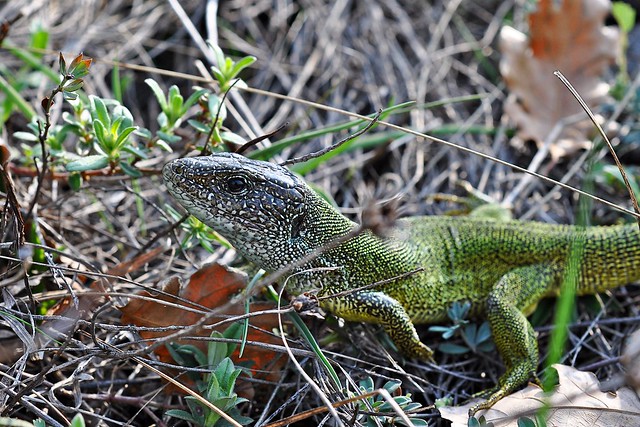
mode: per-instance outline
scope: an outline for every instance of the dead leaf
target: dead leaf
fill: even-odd
[[[96,308],[106,299],[110,299],[109,292],[110,287],[116,280],[112,276],[121,276],[139,269],[156,258],[165,249],[159,246],[152,250],[140,254],[131,260],[123,262],[107,270],[106,275],[91,281],[91,275],[83,273],[87,270],[80,264],[74,265],[77,271],[76,281],[69,286],[77,292],[77,305],[71,296],[65,297],[48,310],[48,315],[52,316],[52,319],[44,321],[39,329],[38,339],[40,348],[47,346],[53,338],[63,338],[72,332],[76,325],[78,320],[89,318]],[[82,292],[90,280],[89,288],[94,292],[87,294]],[[69,265],[73,265],[74,261],[68,260]],[[95,291],[103,294],[96,296]]]
[[[153,300],[133,299],[125,306],[121,308],[123,315],[121,320],[122,324],[132,324],[142,327],[188,326],[197,322],[206,311],[220,307],[233,300],[236,295],[246,287],[247,279],[245,274],[218,264],[212,264],[203,268],[192,275],[186,287],[181,292],[179,280],[173,278],[163,288],[164,294],[151,295],[147,292],[141,292],[140,296],[153,297]],[[286,357],[279,357],[271,351],[247,344],[242,358],[238,357],[238,348],[232,357],[235,363],[244,363],[250,366],[254,376],[273,380],[278,378],[280,370],[286,361]],[[279,325],[275,313],[251,317],[247,341],[276,344],[281,344],[281,339],[264,331],[271,331]],[[213,318],[210,323],[215,323],[231,315],[241,315],[245,313],[244,304],[240,303],[229,305],[220,313],[220,317]],[[140,331],[141,337],[151,340],[168,336],[176,331],[171,330],[162,332]],[[250,312],[256,312],[274,308],[274,304],[266,302],[251,303]],[[174,363],[165,346],[155,349],[155,353],[163,362]],[[185,339],[178,342],[193,345],[206,352],[206,341]],[[207,337],[211,335],[211,329],[198,329],[193,335]],[[230,325],[226,324],[220,328],[220,332]],[[195,312],[186,308],[195,308]],[[192,305],[183,301],[188,300]]]
[[[598,378],[592,373],[580,371],[572,367],[556,364],[552,367],[558,371],[559,386],[547,397],[539,387],[532,385],[500,400],[489,410],[479,412],[476,417],[483,415],[487,421],[494,423],[494,427],[516,427],[518,419],[525,416],[532,420],[545,403],[549,405],[547,416],[547,426],[587,426],[591,427],[632,426],[640,425],[640,400],[635,392],[626,386],[613,393],[600,391]],[[467,426],[469,408],[479,400],[475,400],[463,406],[439,408],[442,417],[452,422],[452,427]]]
[[[619,37],[617,28],[604,26],[604,20],[610,10],[609,0],[566,0],[559,2],[552,0],[540,0],[537,5],[537,11],[529,15],[529,37],[508,25],[501,29],[499,45],[503,57],[500,64],[501,73],[511,93],[505,104],[505,111],[519,127],[518,137],[524,140],[533,140],[540,146],[544,144],[554,128],[561,120],[583,112],[576,100],[553,73],[557,69],[565,75],[590,107],[597,106],[606,100],[610,85],[601,80],[601,76],[608,66],[615,61]],[[556,160],[591,145],[588,134],[594,128],[585,116],[585,120],[565,125],[550,147],[551,156]]]
[[[636,330],[628,339],[623,353],[621,357],[621,363],[625,366],[626,370],[625,380],[627,385],[631,386],[638,393],[640,393],[640,330]]]

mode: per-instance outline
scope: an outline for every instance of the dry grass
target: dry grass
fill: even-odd
[[[179,2],[203,38],[216,38],[227,54],[255,55],[258,60],[243,77],[250,87],[290,97],[286,99],[243,91],[233,98],[229,128],[250,138],[289,122],[286,135],[345,121],[343,114],[314,108],[295,100],[308,100],[360,114],[369,114],[390,104],[413,100],[419,105],[437,101],[443,103],[433,108],[417,108],[389,119],[405,127],[439,135],[451,142],[527,167],[534,154],[529,145],[513,147],[501,109],[507,94],[499,76],[496,37],[505,20],[518,28],[525,28],[522,2],[452,1],[416,2],[398,0],[358,2],[234,0],[221,2],[217,15],[208,15],[203,1]],[[162,413],[183,404],[180,395],[162,393],[165,386],[159,377],[109,346],[129,351],[140,349],[137,333],[119,323],[119,311],[109,304],[84,315],[60,319],[34,312],[24,286],[44,286],[37,300],[60,299],[69,294],[50,266],[34,270],[28,253],[3,248],[1,267],[3,307],[24,322],[0,322],[0,406],[2,415],[29,420],[45,416],[51,425],[63,425],[78,411],[93,425],[174,425]],[[133,294],[143,286],[154,287],[171,274],[187,279],[196,267],[212,261],[231,260],[234,254],[221,248],[212,256],[201,250],[183,254],[168,233],[162,206],[172,202],[153,173],[134,183],[120,177],[97,177],[75,194],[61,180],[49,184],[40,198],[34,218],[48,244],[63,251],[51,261],[68,269],[59,272],[78,292],[96,280],[114,293]],[[340,155],[306,177],[336,198],[346,215],[354,217],[371,200],[402,194],[402,210],[411,214],[439,214],[457,206],[427,200],[436,193],[466,195],[459,184],[462,180],[497,202],[508,197],[516,217],[563,223],[572,222],[577,204],[574,195],[537,179],[511,195],[523,176],[509,168],[456,149],[406,135],[373,149]],[[30,27],[39,21],[50,31],[52,53],[45,54],[45,63],[55,66],[58,49],[70,55],[81,51],[96,60],[84,90],[88,93],[111,98],[112,60],[200,76],[195,61],[207,61],[201,46],[190,35],[184,19],[179,17],[172,1],[44,1],[7,2],[0,11],[0,19],[14,20],[9,36],[14,45],[27,45]],[[314,323],[319,339],[333,329],[342,339],[324,345],[330,357],[356,381],[369,374],[379,386],[388,378],[399,378],[415,400],[430,406],[437,397],[452,396],[455,404],[494,384],[503,367],[493,354],[454,356],[437,353],[438,366],[414,363],[394,364],[382,349],[376,327]],[[603,321],[596,297],[581,300],[577,327],[571,329],[566,362],[595,369],[604,377],[618,373],[617,357],[623,339],[635,322]],[[255,384],[257,393],[247,412],[256,420],[276,419],[323,405],[294,369],[286,371],[278,384]],[[120,73],[130,81],[123,100],[143,126],[154,127],[158,108],[143,80],[151,75],[165,87],[175,83],[186,92],[194,83],[184,78],[124,69]],[[632,288],[604,297],[607,316],[638,317],[638,291]],[[168,244],[163,252],[133,271],[120,271],[117,276],[99,280],[99,275],[150,250],[146,245],[160,233],[165,237],[153,245]],[[58,321],[74,332],[46,342],[30,339],[32,327]],[[328,146],[345,135],[327,135],[285,151],[278,160],[301,155]],[[18,199],[24,207],[33,199],[33,176],[14,174]],[[35,107],[51,88],[43,78],[22,92]],[[12,133],[25,127],[24,119],[16,115],[2,129],[2,143],[16,148]],[[538,170],[560,180],[575,162],[552,164],[547,159]],[[12,56],[0,50],[2,67],[11,74],[23,65]],[[597,188],[597,192],[628,207],[624,193]],[[147,160],[145,167],[159,171],[169,156]],[[3,223],[3,242],[12,242],[16,234],[10,223]],[[594,218],[616,218],[607,207],[595,206]],[[579,187],[585,176],[579,169],[568,182]],[[314,361],[304,359],[307,371],[322,375]],[[426,343],[435,343],[439,337],[422,329]],[[435,410],[427,412],[434,425],[440,423]],[[549,328],[540,328],[543,350]],[[61,102],[54,111],[53,120],[59,121]],[[449,100],[473,95],[473,100],[454,102]],[[552,319],[542,317],[538,325],[549,325]],[[319,417],[301,426],[321,423]],[[187,154],[179,147],[173,156]],[[357,349],[344,343],[359,342]],[[340,410],[348,420],[349,409]]]

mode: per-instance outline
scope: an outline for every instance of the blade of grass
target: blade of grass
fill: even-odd
[[[28,102],[11,86],[7,80],[0,76],[0,89],[13,103],[30,122],[36,115],[36,113]]]
[[[54,70],[42,63],[40,58],[24,49],[17,47],[9,40],[4,40],[2,46],[19,59],[34,69],[39,71],[46,75],[50,80],[56,84],[59,84],[59,74]]]
[[[246,343],[248,339],[249,319],[248,317],[243,320],[243,328],[241,340],[241,345],[239,351],[239,357],[242,357]],[[266,274],[265,270],[260,269],[254,276],[246,288],[245,295],[252,295],[253,288],[260,279]],[[249,303],[250,304],[249,298],[245,298],[245,314],[248,315],[250,311]]]
[[[112,91],[114,97],[118,102],[122,103],[122,88],[120,75],[118,63],[115,61],[112,71],[111,75]]]
[[[293,312],[287,313],[296,327],[305,338],[307,342],[318,358],[325,367],[335,385],[338,390],[343,389],[338,376],[338,375],[329,361],[323,353],[320,347],[310,331],[297,313]],[[268,286],[267,288],[269,296],[275,301],[278,302],[280,298],[278,294],[272,286]]]

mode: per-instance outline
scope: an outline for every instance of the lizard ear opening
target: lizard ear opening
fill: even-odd
[[[291,226],[291,238],[296,238],[300,237],[300,233],[303,227],[303,222],[305,218],[305,215],[300,215],[296,216],[292,221]]]

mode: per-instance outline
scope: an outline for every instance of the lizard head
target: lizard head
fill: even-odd
[[[233,153],[218,153],[208,156],[176,159],[166,164],[163,169],[163,178],[169,192],[188,212],[221,234],[244,256],[267,270],[275,270],[300,257],[308,250],[304,237],[309,205],[320,197],[300,178],[281,166],[266,162],[253,160]]]

